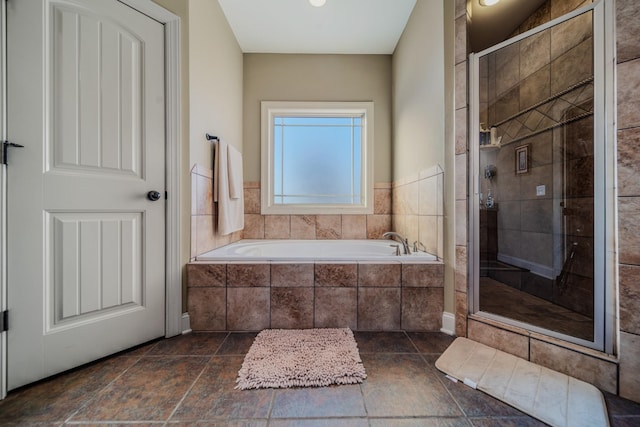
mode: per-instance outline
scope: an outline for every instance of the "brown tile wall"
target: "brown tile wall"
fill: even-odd
[[[375,330],[440,331],[444,300],[444,269],[441,263],[420,264],[353,262],[349,263],[306,263],[296,264],[274,263],[248,263],[226,264],[192,263],[187,265],[188,291],[188,306],[192,330],[199,331],[253,331],[270,328],[348,327],[354,330]]]
[[[467,257],[468,240],[467,236],[468,220],[467,180],[468,174],[468,116],[467,65],[468,27],[471,16],[468,1],[456,1],[455,16],[455,100],[454,132],[455,136],[455,209],[454,216],[456,255],[455,268],[454,312],[455,318],[455,335],[467,337],[468,296],[467,271],[468,266]]]
[[[245,204],[245,225],[244,230],[225,236],[220,235],[217,230],[217,203],[213,203],[212,190],[212,170],[197,164],[191,170],[192,205],[191,228],[191,261],[197,256],[211,250],[244,239],[381,239],[383,233],[392,229],[391,204],[391,185],[387,183],[377,183],[374,187],[374,214],[370,215],[260,215],[260,183],[246,181],[244,190]]]
[[[610,393],[617,393],[617,385],[618,365],[614,357],[610,357],[592,350],[530,332],[526,330],[473,316],[469,318],[468,337],[473,340],[480,342],[538,364],[574,377],[594,385],[601,389]],[[637,362],[630,360],[629,367],[637,367]],[[637,385],[636,375],[628,381]]]
[[[261,215],[261,195],[259,182],[245,182],[244,190],[245,204],[245,220],[244,239],[309,239],[313,240],[352,239],[381,239],[383,233],[391,230],[391,185],[387,183],[375,183],[374,188],[374,214],[368,215]]]
[[[619,291],[617,296],[620,308],[619,329],[619,346],[616,350],[617,359],[591,350],[499,323],[467,316],[467,282],[466,196],[457,190],[456,229],[456,335],[466,336],[492,346],[502,347],[538,363],[595,384],[603,389],[640,403],[640,382],[638,375],[640,355],[640,290],[640,239],[637,232],[640,215],[640,152],[637,148],[640,140],[640,45],[636,42],[640,37],[640,3],[635,0],[616,0],[617,84],[617,115],[618,181]],[[465,72],[456,73],[456,110],[455,118],[456,156],[466,156],[467,150],[466,68],[465,57],[466,26],[458,25],[459,21],[468,19],[461,1],[456,1],[456,67],[460,66]],[[520,27],[520,33],[589,2],[577,0],[549,0]],[[462,179],[466,190],[466,163],[456,161],[456,186]],[[584,370],[577,361],[590,367]]]
[[[640,45],[638,41],[640,37],[640,2],[633,0],[616,0],[617,60],[617,98],[618,126],[617,131],[618,153],[618,186],[619,279],[620,339],[619,394],[623,397],[640,402],[640,378],[638,374],[640,355],[640,279],[640,236],[638,232],[638,223],[640,216],[640,153],[638,149],[640,141]]]

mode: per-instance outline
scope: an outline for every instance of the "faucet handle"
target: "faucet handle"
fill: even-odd
[[[414,241],[413,246],[413,251],[415,252],[419,251],[420,248],[422,248],[424,252],[427,252],[426,247],[422,242],[418,241]]]
[[[400,256],[400,245],[398,244],[394,244],[390,245],[390,247],[394,247],[395,249],[395,254],[396,256]]]

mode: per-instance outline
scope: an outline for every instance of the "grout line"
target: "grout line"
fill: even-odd
[[[443,375],[436,375],[437,378],[441,385],[444,389],[449,395],[460,411],[463,417],[469,419],[470,415],[466,413],[463,407],[453,394],[449,388],[447,386],[445,381],[449,381],[451,380],[447,379],[445,375],[441,373]],[[438,374],[441,371],[437,371]]]
[[[209,360],[204,365],[197,377],[193,381],[189,388],[185,392],[180,400],[178,401],[166,420],[165,419],[165,424],[169,422],[173,416],[174,416],[178,409],[184,401],[201,377],[208,369],[211,362],[215,356],[210,356]]]
[[[277,390],[278,389],[271,389],[271,396],[269,408],[267,412],[267,423],[270,424],[271,418],[272,413],[275,402],[275,398]]]
[[[119,374],[113,379],[100,389],[95,391],[91,397],[84,402],[63,421],[63,425],[71,422],[72,418],[76,415],[83,409],[89,405],[90,403],[94,401],[113,384],[126,374],[129,370],[139,363],[148,352],[157,345],[157,343],[152,346],[143,354],[136,357],[131,357],[137,359],[127,367]],[[126,356],[114,356],[114,359],[120,357],[128,357]],[[104,364],[104,361],[101,361],[100,364]]]
[[[415,349],[417,353],[422,355],[422,353],[420,350],[408,334],[407,331],[403,331],[406,337],[413,346]],[[426,363],[426,360],[425,361]]]
[[[213,353],[212,356],[217,355],[217,354],[229,338],[231,333],[229,332],[227,332],[225,337]]]

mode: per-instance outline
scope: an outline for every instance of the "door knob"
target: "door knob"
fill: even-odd
[[[149,191],[147,194],[147,198],[151,201],[156,201],[160,199],[161,197],[161,196],[160,192],[156,191]]]

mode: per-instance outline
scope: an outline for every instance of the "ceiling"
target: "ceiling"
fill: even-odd
[[[471,51],[478,52],[492,46],[505,40],[519,27],[521,23],[542,5],[546,0],[501,0],[498,4],[488,7],[480,6],[478,0],[471,0],[471,24],[469,30],[469,38],[471,46]]]
[[[393,54],[417,0],[327,0],[323,7],[314,7],[306,0],[218,0],[233,32],[243,52],[250,53],[358,54]],[[469,35],[472,51],[477,52],[507,39],[524,20],[543,4],[546,0],[501,0],[496,6],[484,7],[479,5],[479,0],[470,0],[472,15]]]
[[[328,0],[323,7],[314,7],[306,0],[218,0],[243,52],[248,53],[368,54],[392,54],[412,12],[416,0]]]

